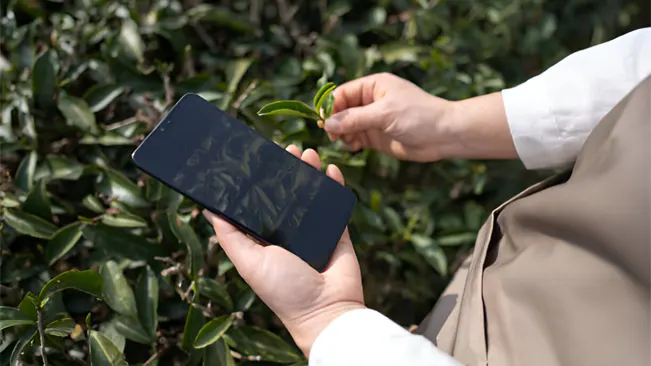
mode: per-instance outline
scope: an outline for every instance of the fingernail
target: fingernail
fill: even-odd
[[[330,132],[337,133],[341,132],[341,125],[340,120],[335,117],[332,117],[325,120],[325,129],[329,131]]]
[[[212,215],[208,210],[204,209],[202,212],[203,216],[211,223],[212,223]]]

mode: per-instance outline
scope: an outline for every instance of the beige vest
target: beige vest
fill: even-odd
[[[598,366],[651,365],[650,311],[651,255],[651,186],[650,182],[651,148],[651,76],[616,106],[593,130],[571,170],[530,187],[495,210],[480,231],[473,254],[460,269],[433,310],[415,332],[423,335],[466,365],[532,366],[581,365]]]

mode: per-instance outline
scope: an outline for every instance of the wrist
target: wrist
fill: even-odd
[[[313,344],[322,331],[325,330],[330,323],[340,316],[348,312],[366,308],[364,304],[357,302],[339,302],[323,308],[319,309],[299,318],[286,322],[285,325],[290,333],[296,344],[308,359]]]
[[[506,116],[501,93],[493,93],[487,95],[475,97],[459,101],[452,101],[447,109],[445,121],[450,143],[442,148],[442,154],[444,158],[481,159],[512,159],[518,157]]]

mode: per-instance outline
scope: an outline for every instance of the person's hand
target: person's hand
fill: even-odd
[[[364,308],[364,303],[360,268],[347,229],[342,236],[327,268],[323,273],[319,273],[298,257],[283,248],[274,245],[261,246],[227,222],[207,211],[203,211],[206,217],[213,226],[219,243],[242,277],[279,318],[285,325],[300,348],[308,358],[312,343],[331,321],[348,311]],[[319,156],[314,150],[308,149],[301,155],[300,149],[291,144],[286,150],[319,170],[320,164]],[[326,175],[344,185],[344,178],[340,170],[334,165],[329,165],[326,171]]]
[[[343,84],[335,89],[335,100],[332,116],[325,122],[325,129],[332,141],[342,139],[350,150],[354,151],[363,148],[372,148],[404,160],[424,162],[436,161],[446,157],[446,149],[449,145],[454,144],[452,118],[453,103],[443,99],[430,95],[409,81],[387,73],[381,73],[360,78]]]

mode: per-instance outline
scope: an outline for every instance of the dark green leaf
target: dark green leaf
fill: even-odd
[[[243,58],[241,59],[235,60],[228,64],[226,71],[226,75],[228,84],[227,92],[231,94],[235,93],[243,76],[253,63],[254,59],[252,58]]]
[[[246,326],[230,328],[227,334],[234,348],[244,355],[257,355],[261,356],[263,360],[267,361],[283,363],[298,361],[302,360],[302,357],[295,348],[291,346],[278,336],[266,330],[255,327]]]
[[[133,292],[122,271],[114,261],[110,260],[100,266],[100,274],[104,280],[103,285],[103,289],[104,299],[113,310],[119,313],[133,318],[137,317],[136,302]]]
[[[105,209],[103,205],[99,199],[94,196],[90,194],[88,195],[87,195],[83,198],[82,203],[85,207],[92,211],[96,213],[102,213],[106,210]]]
[[[130,340],[142,344],[149,345],[152,343],[148,334],[144,331],[139,323],[136,319],[125,316],[119,316],[113,319],[115,328],[121,335]]]
[[[73,289],[87,293],[99,298],[102,298],[102,293],[103,279],[98,273],[92,270],[79,271],[75,270],[71,270],[60,274],[46,283],[46,285],[42,288],[38,297],[38,301],[41,307],[49,296],[58,291],[61,291],[67,289]]]
[[[189,254],[189,274],[192,280],[196,280],[197,274],[203,265],[203,248],[196,234],[190,225],[182,220],[179,216],[173,213],[168,213],[168,219],[170,227],[180,243],[185,243]]]
[[[154,256],[166,256],[167,254],[162,246],[148,242],[145,238],[130,233],[122,229],[116,228],[99,223],[94,225],[89,225],[83,228],[83,235],[97,247],[102,249],[110,254],[134,260],[145,260],[155,264]]]
[[[53,224],[40,218],[40,217],[13,209],[7,208],[4,212],[4,217],[5,223],[21,234],[44,239],[50,239],[57,230],[57,227]]]
[[[94,366],[128,366],[123,354],[119,350],[113,343],[111,340],[98,331],[90,330],[89,335],[90,363]]]
[[[316,111],[303,102],[290,100],[283,100],[270,103],[261,108],[257,113],[259,116],[270,115],[289,115],[302,117],[317,120],[320,118]]]
[[[59,96],[58,104],[58,108],[64,116],[68,125],[76,127],[83,131],[95,131],[97,127],[94,115],[84,100],[65,94]]]
[[[216,281],[215,280],[203,277],[198,278],[198,288],[200,293],[204,296],[215,302],[221,306],[227,311],[232,311],[233,307],[233,303],[230,296],[226,290],[225,286]]]
[[[130,206],[138,208],[146,207],[150,204],[143,198],[142,190],[138,186],[121,173],[110,169],[105,169],[104,173],[101,176],[98,185],[98,191],[108,197],[111,197]]]
[[[147,221],[143,218],[136,215],[124,212],[116,214],[107,214],[103,215],[102,220],[103,223],[109,226],[128,228],[138,228],[147,227],[148,225]]]
[[[74,222],[64,227],[59,229],[48,243],[46,247],[46,258],[49,265],[51,265],[62,257],[71,250],[82,236],[82,231],[84,227],[84,223],[80,222]]]
[[[233,321],[233,317],[229,315],[225,315],[220,317],[213,319],[202,327],[198,333],[193,344],[194,348],[203,348],[210,345],[214,343],[221,338],[224,333],[229,329]]]
[[[137,313],[139,321],[143,329],[153,343],[156,339],[156,333],[158,321],[158,299],[159,295],[158,286],[158,280],[155,274],[149,266],[146,266],[144,272],[140,276],[137,282],[135,291],[136,299]]]
[[[44,162],[37,167],[34,177],[35,180],[45,179],[50,180],[62,179],[65,180],[76,180],[80,178],[84,171],[84,166],[75,160],[66,158],[59,156],[48,156]]]
[[[17,309],[9,307],[4,306],[0,306],[0,330],[16,326],[23,325],[35,324],[35,321],[26,314]]]
[[[221,337],[218,341],[205,348],[204,347],[203,366],[235,366],[235,362],[231,354],[228,346]]]
[[[88,134],[78,141],[83,145],[94,145],[111,146],[130,145],[134,144],[132,140],[117,133],[113,131],[106,131],[98,136]]]
[[[124,351],[126,340],[124,336],[117,330],[116,323],[115,319],[110,319],[112,320],[102,323],[99,327],[99,331],[105,336],[110,339],[117,348],[122,352]]]
[[[72,332],[74,328],[74,321],[70,318],[66,318],[62,319],[58,319],[48,324],[45,328],[45,333],[53,336],[60,337],[65,337],[69,336]]]
[[[38,302],[37,296],[30,292],[27,292],[23,298],[18,306],[18,308],[21,312],[25,314],[35,321],[37,320],[37,311],[36,307]]]
[[[37,160],[38,159],[36,151],[31,151],[25,155],[18,168],[14,179],[16,186],[25,192],[29,192],[32,188],[34,183],[34,178]]]
[[[213,23],[218,26],[231,28],[231,29],[239,31],[251,31],[254,29],[250,23],[244,18],[234,13],[227,8],[215,6],[208,4],[200,4],[188,10],[186,14],[191,21],[201,21]]]
[[[97,112],[107,107],[124,92],[124,87],[114,84],[97,84],[89,89],[84,96],[84,98],[92,112]]]
[[[182,349],[190,353],[193,349],[193,344],[199,331],[205,323],[205,318],[201,311],[193,306],[190,306],[189,309],[184,327],[181,344]],[[193,303],[195,303],[198,299],[198,294],[194,294]]]
[[[26,346],[36,337],[37,333],[37,328],[38,327],[34,326],[24,333],[15,345],[10,357],[9,365],[20,365],[21,356],[24,351]]]
[[[442,276],[446,276],[448,271],[447,264],[447,258],[442,248],[438,246],[432,238],[425,236],[414,234],[411,237],[412,243],[417,252],[422,255],[429,264]]]
[[[46,189],[46,184],[44,180],[41,180],[35,184],[22,205],[22,211],[36,215],[46,220],[51,220],[52,218],[51,204]]]
[[[235,307],[237,311],[241,311],[243,312],[248,310],[252,305],[256,299],[256,295],[254,291],[250,288],[246,288],[238,294],[236,303]]]
[[[32,91],[35,99],[39,106],[46,108],[50,107],[53,105],[55,94],[57,90],[57,80],[54,55],[54,51],[50,49],[42,53],[35,62],[32,72]]]
[[[441,247],[458,246],[465,244],[473,243],[476,239],[477,234],[474,232],[466,232],[468,233],[463,233],[443,236],[436,239],[436,243]]]

